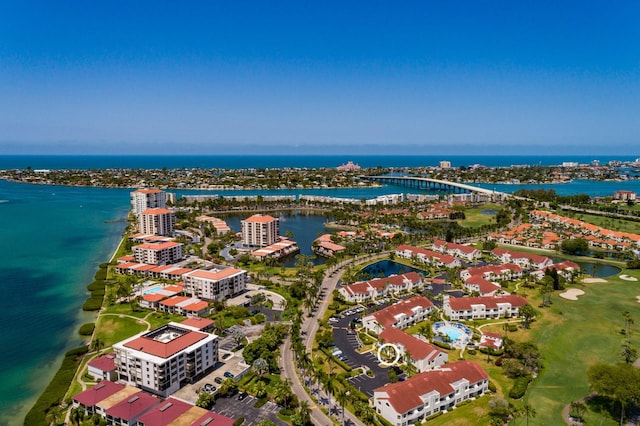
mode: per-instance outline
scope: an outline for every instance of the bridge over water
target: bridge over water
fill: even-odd
[[[511,196],[511,194],[500,192],[461,183],[422,177],[400,176],[361,176],[362,179],[395,185],[424,190],[436,190],[457,193],[478,193],[488,195],[495,199],[502,199]]]

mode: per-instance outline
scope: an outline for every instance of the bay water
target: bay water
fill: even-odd
[[[125,223],[107,221],[126,217],[129,207],[129,189],[114,189],[31,185],[0,180],[0,289],[2,293],[0,304],[0,343],[0,425],[21,425],[25,414],[54,375],[65,351],[84,342],[77,332],[80,324],[95,320],[95,315],[81,312],[81,306],[87,296],[86,286],[91,282],[98,265],[109,260],[117,246],[124,230]],[[246,158],[205,160],[199,157],[71,157],[1,156],[0,169],[17,168],[85,168],[133,167],[142,168],[185,167],[279,167],[286,163],[290,167],[333,167],[345,161],[336,157],[296,157],[294,166],[292,157],[273,159]],[[221,195],[291,195],[308,194],[355,198],[372,198],[379,195],[404,192],[425,192],[396,186],[385,186],[377,188],[253,191],[176,191],[179,195],[187,193],[217,193]],[[593,195],[611,195],[618,189],[640,190],[638,181],[622,182],[599,182],[577,181],[573,183],[543,186],[564,195],[582,193]],[[323,218],[316,216],[284,216],[283,232],[291,229],[305,254],[310,250],[305,241],[314,238],[323,228]],[[389,163],[401,167],[403,156],[394,158],[364,156],[348,158],[365,166]],[[502,165],[536,163],[532,158],[497,157],[502,159]],[[499,191],[512,192],[523,186],[509,185],[481,185]],[[239,231],[239,218],[232,218],[230,223],[234,231]],[[466,164],[482,163],[482,158],[475,161],[468,157]],[[433,158],[419,159],[423,163],[437,161]],[[419,160],[413,159],[405,165],[410,166]],[[542,187],[538,185],[525,185],[531,188]],[[552,164],[562,160],[554,157]]]

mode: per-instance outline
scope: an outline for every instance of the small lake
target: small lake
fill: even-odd
[[[361,270],[358,274],[364,278],[382,278],[394,275],[404,274],[410,272],[416,272],[423,275],[429,275],[426,271],[415,268],[389,260],[382,260],[367,266]]]
[[[280,219],[280,235],[284,235],[290,231],[293,235],[293,240],[297,242],[300,249],[300,254],[315,256],[312,262],[316,265],[323,264],[325,259],[314,254],[312,250],[312,242],[320,235],[328,232],[325,227],[325,218],[320,214],[303,211],[286,211],[281,213],[276,212],[264,213]],[[241,221],[255,213],[242,213],[244,214],[218,215],[224,219],[234,232],[241,232]],[[291,267],[296,264],[295,255],[285,261],[284,266]]]
[[[591,276],[598,278],[605,278],[617,275],[622,271],[621,268],[612,265],[586,261],[574,261],[581,267],[581,271]],[[561,262],[566,259],[556,258],[551,257],[554,263]]]

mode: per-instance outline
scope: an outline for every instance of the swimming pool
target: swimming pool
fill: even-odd
[[[163,287],[158,285],[159,286],[155,286],[147,288],[143,290],[142,291],[141,293],[144,297],[144,295],[153,294],[163,289]]]
[[[469,340],[472,335],[472,333],[470,329],[462,324],[458,323],[452,323],[438,322],[433,325],[433,329],[436,335],[440,334],[444,334],[448,337],[449,343],[455,347],[464,347]]]

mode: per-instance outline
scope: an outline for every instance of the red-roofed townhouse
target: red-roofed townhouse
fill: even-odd
[[[191,327],[181,325],[177,323],[170,323],[160,328],[149,332],[144,332],[113,345],[120,380],[161,396],[165,397],[175,392],[184,385],[199,379],[213,370],[218,358],[218,336],[193,330]]]
[[[480,347],[489,348],[494,350],[498,350],[502,348],[503,344],[503,340],[501,335],[497,333],[483,332],[479,345]]]
[[[465,281],[464,286],[469,292],[474,292],[481,296],[493,296],[501,290],[501,286],[487,280],[478,275],[474,275],[469,278]]]
[[[416,296],[405,300],[402,300],[381,310],[372,313],[363,317],[362,322],[363,327],[376,333],[380,333],[383,330],[389,327],[395,327],[400,329],[408,327],[427,318],[434,308],[433,303],[425,297],[421,296]]]
[[[460,259],[450,255],[418,247],[415,247],[407,245],[401,245],[396,248],[395,255],[399,257],[416,261],[427,264],[432,264],[438,267],[456,268],[461,266]]]
[[[214,330],[214,321],[210,319],[197,317],[190,317],[180,323],[181,325],[193,328],[195,330],[208,333],[212,333]]]
[[[169,398],[162,403],[156,406],[138,419],[137,426],[217,426],[233,426],[234,419],[229,418],[174,398]]]
[[[431,344],[394,327],[390,327],[379,333],[379,344],[387,343],[392,344],[401,350],[404,357],[409,356],[411,361],[418,371],[422,372],[435,369],[445,364],[448,360],[448,354]]]
[[[205,300],[210,300],[221,301],[227,298],[236,296],[245,290],[246,286],[247,272],[243,270],[234,268],[228,268],[220,270],[194,270],[183,275],[185,293]]]
[[[496,297],[474,297],[452,298],[445,294],[443,302],[443,309],[446,315],[452,320],[494,319],[515,317],[519,316],[519,309],[527,303],[526,299],[520,296],[514,295],[508,295]]]
[[[437,370],[420,373],[404,381],[386,385],[374,390],[373,403],[374,409],[391,424],[395,426],[403,426],[425,421],[428,417],[441,411],[449,410],[461,402],[480,396],[488,389],[488,375],[478,364],[468,361],[457,361]]]
[[[503,263],[514,263],[522,268],[531,269],[542,269],[554,263],[549,257],[544,256],[520,252],[500,248],[496,248],[491,252],[495,256]]]
[[[107,380],[112,381],[116,380],[117,374],[117,370],[115,362],[115,356],[113,353],[109,353],[93,360],[88,363],[88,375],[92,376],[96,380]]]
[[[116,425],[121,426],[136,425],[139,417],[150,410],[162,401],[156,397],[141,391],[118,403],[106,410],[106,420],[108,425]]]
[[[317,242],[313,247],[314,252],[321,256],[326,257],[332,257],[339,253],[344,251],[347,247],[337,244],[336,244],[331,241],[320,241],[316,240]]]
[[[111,381],[105,380],[92,387],[73,396],[73,407],[76,408],[80,407],[86,414],[90,416],[96,413],[96,405],[102,401],[103,401],[126,388],[124,385],[115,383]]]
[[[467,260],[467,261],[472,262],[482,257],[481,251],[472,246],[465,245],[453,243],[441,240],[435,240],[432,246],[434,250]]]
[[[360,282],[341,287],[339,291],[347,301],[355,303],[362,302],[368,300],[374,300],[380,297],[384,297],[388,294],[398,293],[404,291],[408,291],[414,288],[422,285],[422,279],[418,273],[414,272],[410,272],[402,275],[392,275],[388,277],[376,279],[368,281]]]

